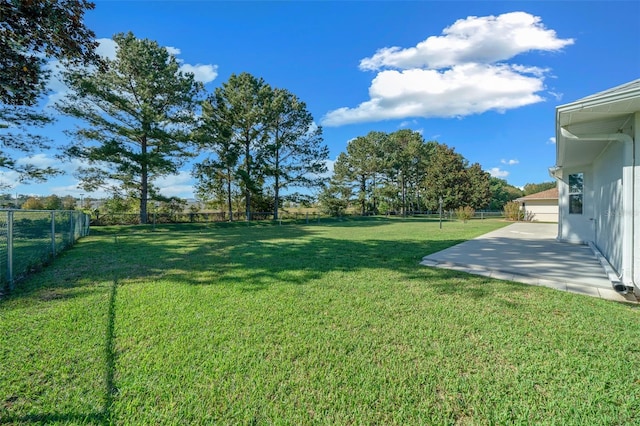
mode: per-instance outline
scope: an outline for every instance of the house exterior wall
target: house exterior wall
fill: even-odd
[[[558,202],[555,200],[528,200],[525,202],[526,220],[545,222],[558,222]]]
[[[559,222],[559,239],[571,242],[582,242],[593,241],[617,273],[624,285],[638,287],[640,275],[640,256],[638,248],[640,243],[640,155],[637,141],[640,140],[640,112],[636,112],[630,121],[630,125],[620,131],[630,137],[610,141],[590,166],[563,169],[563,174],[558,184],[560,197],[561,216]],[[568,175],[580,172],[584,173],[584,201],[583,215],[568,214]]]
[[[558,206],[560,219],[558,225],[558,239],[564,241],[572,243],[585,244],[589,241],[594,241],[595,229],[594,225],[593,180],[592,165],[585,165],[585,166],[569,168],[563,168],[562,175],[558,181],[559,201]],[[569,214],[569,175],[576,173],[583,173],[583,210],[582,214]]]
[[[608,144],[602,154],[593,163],[594,221],[594,243],[616,271],[622,273],[623,265],[623,176],[625,144],[621,142],[613,142]]]
[[[556,164],[549,172],[557,179],[559,194],[559,208],[558,239],[571,242],[593,242],[616,271],[621,282],[627,287],[633,287],[636,295],[640,297],[640,78],[628,83],[558,107],[556,111]],[[583,173],[583,214],[570,214],[570,193],[569,176],[576,173]],[[572,179],[574,191],[580,180]],[[579,206],[573,196],[574,206]]]

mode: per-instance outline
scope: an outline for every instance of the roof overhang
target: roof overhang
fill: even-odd
[[[556,202],[560,199],[557,197],[553,197],[537,198],[533,198],[519,197],[521,198],[516,198],[515,201],[520,202],[526,202],[545,201],[556,201]]]
[[[629,137],[627,133],[633,121],[633,115],[640,110],[640,79],[581,99],[571,103],[556,107],[556,167],[550,169],[550,174],[555,177],[561,175],[557,172],[563,167],[576,167],[591,164],[609,144],[625,140]]]

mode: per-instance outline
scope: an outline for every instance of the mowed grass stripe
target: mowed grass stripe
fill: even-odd
[[[438,223],[422,220],[374,219],[305,226],[204,226],[158,228],[156,233],[144,228],[107,228],[84,240],[27,284],[24,292],[0,303],[3,360],[15,371],[0,373],[0,421],[29,423],[38,418],[47,423],[72,424],[111,422],[118,424],[351,424],[456,424],[536,423],[541,424],[623,424],[638,421],[637,403],[640,398],[640,374],[629,366],[640,362],[637,308],[586,297],[417,265],[423,256],[505,224],[491,221],[453,222],[438,230]],[[112,376],[109,390],[107,338],[110,284],[115,273],[119,279],[114,306]],[[87,321],[62,348],[50,345],[43,328],[62,338],[78,320]],[[24,362],[26,341],[49,354],[50,361],[41,365]],[[51,381],[34,380],[34,371],[45,371]],[[64,374],[67,362],[75,362],[74,375]],[[61,312],[86,312],[75,321]],[[94,363],[77,361],[93,353]],[[45,298],[53,292],[61,297]]]

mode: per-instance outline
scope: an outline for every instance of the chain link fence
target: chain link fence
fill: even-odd
[[[177,213],[147,213],[147,224],[190,223],[229,222],[229,215],[225,212],[200,212],[196,213],[188,212],[181,212]],[[101,226],[106,225],[133,225],[140,224],[140,215],[136,213],[105,213],[92,216],[91,221],[91,225]],[[311,213],[290,212],[279,210],[279,219],[283,221],[303,222],[316,221],[323,217],[327,219],[328,216],[313,212]],[[251,221],[265,221],[274,220],[274,212],[251,212]],[[246,216],[245,212],[233,212],[232,221],[246,221]]]
[[[17,282],[31,272],[39,268],[66,248],[72,245],[81,237],[88,235],[90,219],[88,215],[79,211],[48,211],[26,210],[8,210],[0,209],[0,290],[12,290]]]
[[[197,212],[157,213],[149,212],[147,216],[147,224],[163,224],[223,222],[229,222],[229,215],[225,212]],[[140,224],[140,215],[136,213],[102,213],[91,216],[91,225],[99,226],[112,225],[135,225]],[[303,223],[317,222],[323,219],[331,219],[330,215],[317,212],[295,212],[280,210],[278,216],[279,220],[284,222]],[[504,218],[504,211],[476,210],[473,219]],[[409,211],[406,216],[436,219],[440,217],[438,211]],[[251,221],[274,221],[274,212],[251,212]],[[246,212],[233,212],[232,221],[246,221]],[[442,212],[443,219],[452,220],[456,218],[454,209]],[[361,217],[360,213],[350,213],[341,214],[341,217]],[[402,212],[392,211],[381,216],[402,216]],[[373,216],[373,213],[366,213],[365,216]]]

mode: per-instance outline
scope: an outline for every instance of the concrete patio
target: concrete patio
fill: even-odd
[[[637,299],[631,292],[624,295],[614,290],[612,281],[616,279],[615,275],[602,264],[597,255],[589,246],[557,242],[557,224],[521,222],[513,224],[433,254],[424,257],[420,265],[457,270],[503,280],[519,282],[531,285],[537,285],[614,301],[638,303]]]

